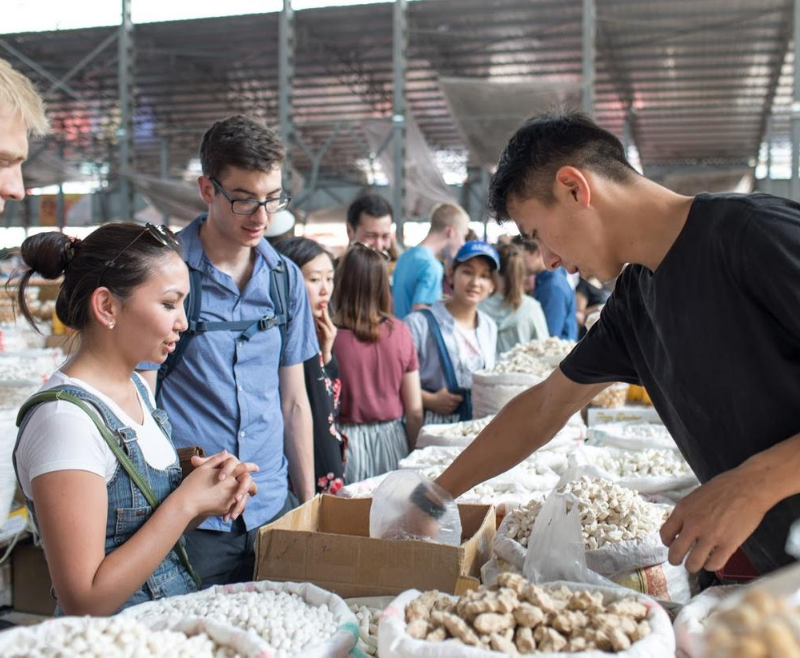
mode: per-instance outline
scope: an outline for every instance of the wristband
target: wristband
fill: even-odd
[[[424,484],[420,483],[413,491],[410,496],[409,500],[421,510],[433,519],[439,519],[446,513],[446,507],[439,503],[432,501],[427,495],[427,490]]]

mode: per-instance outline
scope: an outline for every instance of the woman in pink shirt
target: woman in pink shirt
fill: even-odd
[[[332,304],[336,311],[334,321],[339,328],[332,350],[339,364],[342,387],[339,429],[349,440],[344,481],[352,483],[396,469],[399,461],[413,449],[422,421],[422,402],[416,350],[408,327],[391,315],[391,298],[386,255],[360,243],[355,243],[339,262]]]

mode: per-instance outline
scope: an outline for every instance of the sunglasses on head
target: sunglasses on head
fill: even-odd
[[[169,248],[173,248],[177,247],[179,243],[176,237],[168,227],[164,225],[157,226],[147,222],[141,232],[134,238],[112,259],[106,262],[98,278],[97,286],[99,287],[103,276],[108,269],[114,266],[117,260],[134,244],[147,233],[162,245]]]

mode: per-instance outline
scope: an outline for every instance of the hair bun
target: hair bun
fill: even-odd
[[[31,270],[39,274],[46,279],[56,279],[62,275],[74,255],[74,240],[58,231],[50,231],[37,234],[26,239],[21,246],[21,255],[24,262]]]

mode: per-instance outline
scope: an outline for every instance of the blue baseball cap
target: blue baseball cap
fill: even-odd
[[[476,257],[484,257],[490,260],[493,270],[499,270],[500,264],[498,253],[492,246],[485,242],[481,241],[468,241],[458,251],[454,259],[454,263],[462,263]]]

